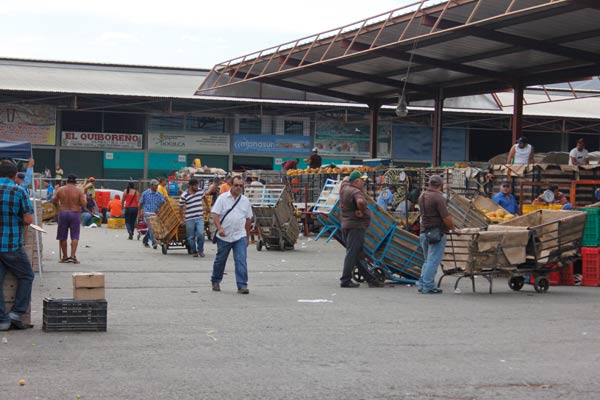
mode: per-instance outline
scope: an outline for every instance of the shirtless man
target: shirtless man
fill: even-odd
[[[60,244],[61,256],[60,263],[67,263],[71,262],[78,264],[79,262],[76,257],[76,252],[80,234],[80,228],[81,210],[86,208],[86,201],[83,191],[76,186],[76,175],[69,175],[67,181],[67,185],[59,189],[55,194],[52,202],[59,207],[57,238]],[[67,257],[67,238],[70,231],[71,241],[71,250],[70,257]]]

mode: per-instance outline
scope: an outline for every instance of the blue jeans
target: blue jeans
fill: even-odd
[[[204,253],[204,221],[202,217],[199,217],[186,221],[186,229],[187,241],[189,248],[191,254]]]
[[[32,284],[34,279],[34,273],[29,259],[23,247],[13,252],[0,252],[0,323],[8,322],[11,319],[19,319],[22,314],[26,313],[31,301]],[[7,271],[11,271],[16,276],[18,283],[15,299],[10,315],[5,309],[3,286],[5,276]]]
[[[425,233],[420,233],[420,242],[423,249],[424,259],[424,263],[422,267],[421,275],[418,281],[418,287],[422,292],[426,292],[430,291],[436,287],[435,282],[435,278],[438,266],[440,265],[445,249],[447,236],[444,233],[440,242],[433,244],[428,244]]]
[[[126,207],[124,212],[125,216],[125,222],[127,229],[129,235],[133,235],[136,225],[136,221],[138,213],[138,207]]]
[[[81,217],[81,225],[84,226],[89,226],[90,224],[90,220],[92,219],[93,215],[90,213],[86,212],[82,212]]]
[[[157,242],[152,231],[151,226],[150,228],[149,218],[156,215],[155,213],[144,213],[143,216],[144,220],[147,224],[147,232],[143,239],[143,244],[146,245],[150,241],[152,242],[152,246],[156,246]]]
[[[227,242],[217,237],[217,253],[214,261],[211,282],[216,283],[220,283],[222,280],[228,256],[233,248],[236,281],[238,289],[247,287],[248,274],[247,273],[247,248],[248,238],[244,237],[234,242]]]

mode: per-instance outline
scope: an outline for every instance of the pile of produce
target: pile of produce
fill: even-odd
[[[361,166],[359,167],[328,167],[316,168],[298,169],[288,170],[287,173],[288,176],[292,176],[306,174],[349,174],[354,171],[367,172],[375,171],[375,167],[365,166]]]
[[[485,215],[487,219],[488,219],[493,223],[498,223],[507,221],[511,220],[515,218],[515,215],[509,213],[505,210],[501,208],[494,211],[489,212],[485,209],[480,209]]]

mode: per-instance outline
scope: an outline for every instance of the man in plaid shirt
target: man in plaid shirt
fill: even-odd
[[[11,328],[18,329],[24,329],[28,327],[21,322],[21,317],[28,309],[31,299],[32,283],[34,279],[34,273],[29,259],[24,250],[24,242],[23,227],[33,223],[33,209],[26,192],[15,183],[17,168],[13,161],[3,160],[0,163],[0,304],[0,331],[5,331]],[[5,306],[3,288],[4,279],[7,271],[11,271],[16,276],[18,283],[15,301],[10,311],[6,313]]]
[[[139,204],[139,211],[138,220],[144,220],[148,225],[147,232],[143,239],[143,243],[145,247],[149,247],[149,241],[151,241],[153,249],[157,249],[157,242],[150,226],[149,219],[150,217],[155,216],[160,207],[165,201],[165,199],[162,194],[157,191],[159,183],[155,178],[151,182],[150,188],[143,192]]]

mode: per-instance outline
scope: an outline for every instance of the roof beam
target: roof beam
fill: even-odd
[[[594,53],[582,50],[566,47],[547,40],[538,40],[498,31],[493,29],[477,26],[466,26],[461,29],[465,34],[515,46],[525,47],[534,50],[569,58],[582,60],[596,63],[600,65],[600,56]],[[424,16],[422,19],[422,24],[434,26],[436,22],[441,29],[449,29],[461,26],[463,25],[457,22],[445,19],[440,21],[430,16]]]
[[[400,91],[404,86],[404,81],[392,79],[378,75],[374,75],[331,66],[322,64],[308,64],[306,63],[302,65],[307,69],[352,79],[354,81],[375,83],[380,85],[393,87]],[[419,91],[429,91],[433,89],[431,87],[412,83],[406,83],[406,88],[410,90]],[[284,62],[295,67],[300,65],[301,61],[296,59],[281,57],[279,62]],[[285,72],[277,76],[277,79],[285,79],[287,76]],[[298,75],[296,72],[292,75]],[[309,71],[305,71],[307,74]]]
[[[328,89],[324,89],[317,87],[297,83],[288,81],[280,80],[274,77],[249,74],[239,71],[234,76],[241,79],[251,79],[276,86],[286,87],[292,89],[318,94],[325,96],[366,104],[370,101],[368,98],[345,93]]]
[[[396,59],[406,61],[413,61],[417,63],[435,68],[439,68],[467,74],[488,77],[510,81],[512,78],[499,72],[493,71],[478,67],[465,65],[455,61],[444,60],[408,53],[386,48],[375,49],[374,52],[388,58]],[[369,45],[362,43],[356,42],[352,44],[352,48],[359,51],[365,50],[369,49]],[[351,43],[347,41],[342,44],[347,46]]]

